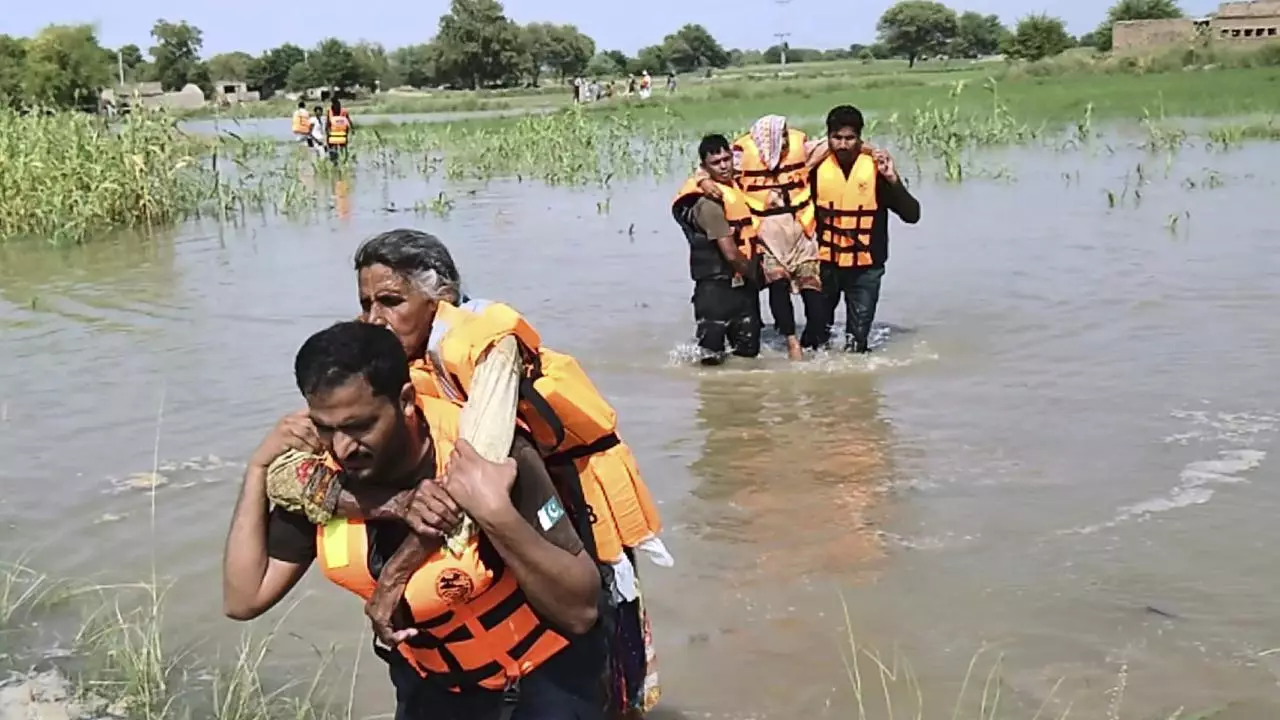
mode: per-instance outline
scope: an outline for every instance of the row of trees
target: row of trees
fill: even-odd
[[[944,4],[930,0],[903,0],[886,10],[877,24],[879,44],[888,55],[906,58],[912,66],[919,58],[939,55],[974,58],[1002,52],[1016,59],[1036,60],[1055,55],[1071,47],[1086,46],[1106,51],[1111,49],[1112,27],[1118,21],[1176,18],[1183,15],[1175,0],[1120,0],[1108,10],[1107,16],[1097,29],[1078,38],[1070,36],[1062,19],[1042,14],[1028,15],[1019,20],[1012,31],[1003,25],[998,16],[967,12],[959,14]]]
[[[435,36],[429,42],[388,51],[378,43],[362,42],[351,44],[329,37],[310,50],[288,43],[254,56],[241,52],[222,53],[202,60],[203,35],[200,29],[185,22],[156,21],[151,33],[155,43],[146,54],[135,44],[112,50],[101,47],[91,25],[49,26],[30,39],[0,35],[0,104],[85,105],[96,100],[97,91],[122,75],[126,82],[158,81],[166,91],[180,89],[191,82],[209,94],[215,81],[243,81],[266,98],[283,90],[297,91],[315,87],[366,88],[402,86],[475,88],[489,86],[536,85],[548,73],[562,80],[581,74],[612,76],[628,73],[673,71],[686,72],[705,67],[726,67],[731,56],[702,25],[687,25],[631,57],[620,51],[597,52],[595,41],[570,24],[536,23],[521,26],[508,18],[498,0],[452,0],[449,12],[441,16]]]
[[[779,62],[784,54],[791,62],[902,57],[913,64],[921,57],[942,56],[974,58],[1004,52],[1016,58],[1039,59],[1080,43],[1109,50],[1112,24],[1121,20],[1179,17],[1182,13],[1173,0],[1118,0],[1097,30],[1078,39],[1070,36],[1061,20],[1043,15],[1026,16],[1010,31],[998,16],[956,11],[934,0],[904,0],[889,8],[878,21],[878,42],[833,50],[816,50],[778,45],[762,50],[727,50],[702,26],[689,23],[632,57],[618,50],[599,51],[594,40],[570,24],[534,23],[521,26],[507,17],[499,0],[452,0],[449,12],[440,17],[436,35],[426,43],[388,51],[378,43],[360,42],[352,45],[332,37],[309,49],[288,43],[254,56],[244,52],[223,53],[204,59],[202,30],[185,22],[157,21],[151,31],[153,43],[146,53],[136,45],[103,49],[91,25],[49,26],[30,39],[0,35],[0,105],[44,104],[67,107],[95,103],[98,89],[111,84],[122,70],[125,81],[157,81],[168,91],[193,83],[209,94],[215,81],[243,81],[266,98],[285,89],[295,91],[316,87],[466,87],[533,85],[549,75],[561,80],[575,76],[615,77],[623,74],[677,72]]]

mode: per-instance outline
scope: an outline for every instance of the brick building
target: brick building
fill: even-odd
[[[1121,21],[1113,25],[1112,48],[1118,51],[1146,48],[1188,42],[1204,37],[1235,42],[1275,39],[1280,41],[1280,0],[1248,0],[1221,3],[1217,12],[1205,18],[1191,19],[1186,18],[1153,20]]]

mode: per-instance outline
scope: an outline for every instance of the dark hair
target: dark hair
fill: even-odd
[[[300,100],[298,104],[298,108],[301,109],[305,109],[306,104],[304,100]]]
[[[322,113],[323,109],[321,105],[317,105],[315,106],[314,107],[314,111],[318,114]]]
[[[341,109],[341,102],[339,98],[334,94],[331,98],[331,104],[334,109]]]
[[[835,107],[829,112],[826,122],[828,135],[847,127],[851,128],[860,136],[864,128],[864,118],[860,110],[850,105],[841,105]]]
[[[355,321],[346,321],[317,332],[304,342],[295,359],[295,377],[299,391],[306,397],[335,389],[357,376],[363,377],[372,389],[374,395],[397,401],[404,386],[410,382],[407,357],[400,342],[392,332],[381,326]]]
[[[428,233],[412,229],[400,228],[382,233],[364,242],[357,250],[354,257],[354,268],[357,272],[374,265],[383,265],[411,282],[431,299],[455,302],[459,299],[460,275],[448,249],[437,237]]]
[[[699,159],[705,161],[707,157],[713,154],[730,150],[730,144],[726,137],[720,134],[709,134],[703,137],[698,147]]]

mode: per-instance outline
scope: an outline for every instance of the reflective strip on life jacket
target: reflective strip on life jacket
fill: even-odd
[[[408,585],[404,596],[418,619],[434,617],[485,592],[493,582],[494,574],[480,558],[478,540],[474,538],[457,556],[443,548],[430,557]],[[368,548],[364,523],[358,520],[336,519],[322,527],[318,545],[321,549],[319,558],[327,578],[357,594],[372,593],[372,578],[367,568]],[[458,434],[459,408],[453,403],[421,395],[417,401],[431,434],[435,459],[435,476],[441,478]]]
[[[820,261],[833,263],[839,267],[866,267],[874,264],[871,245],[871,233],[878,206],[876,190],[878,173],[874,160],[870,155],[860,154],[847,178],[834,155],[828,157],[818,168],[814,196],[816,229]]]
[[[309,126],[310,116],[306,110],[300,109],[293,114],[292,125],[292,131],[296,134],[308,134],[310,130],[310,124]]]
[[[404,596],[420,634],[399,646],[400,652],[419,672],[451,689],[483,688],[500,690],[533,670],[568,645],[568,641],[550,629],[531,608],[512,573],[486,568],[479,554],[479,538],[477,534],[459,559],[441,549],[412,574]],[[317,556],[326,578],[368,601],[377,586],[368,566],[369,550],[367,529],[362,521],[338,518],[317,529]],[[435,444],[437,475],[441,474],[456,437],[459,408],[439,399],[422,397],[418,400]]]
[[[327,142],[331,145],[347,145],[350,123],[349,117],[345,109],[338,115],[334,115],[331,110],[327,110],[328,128]]]
[[[572,461],[577,469],[591,520],[597,558],[607,563],[621,559],[624,547],[635,547],[659,534],[660,518],[650,492],[642,480],[630,449],[617,436],[617,415],[573,357],[542,346],[539,335],[518,312],[505,304],[471,299],[460,307],[440,302],[428,342],[427,361],[411,365],[411,379],[418,391],[460,404],[466,403],[477,364],[487,351],[507,335],[517,338],[528,371],[521,384],[517,421],[530,431],[542,455],[549,461]]]
[[[735,244],[746,259],[751,260],[759,253],[758,223],[755,219],[764,214],[763,208],[757,204],[755,199],[737,188],[717,182],[722,194],[720,204],[724,207],[726,219],[734,234]],[[677,212],[682,204],[690,202],[704,194],[694,178],[689,178],[677,193],[672,203],[673,212]],[[714,242],[717,238],[708,238]]]
[[[766,167],[754,139],[748,134],[738,139],[734,145],[735,150],[740,152],[740,185],[762,208],[766,208],[770,191],[777,190],[782,194],[783,204],[778,208],[761,209],[760,216],[796,213],[805,208],[811,197],[808,174],[805,170],[807,159],[806,145],[807,136],[799,130],[788,129],[786,152],[776,169]],[[807,224],[800,218],[802,225]]]

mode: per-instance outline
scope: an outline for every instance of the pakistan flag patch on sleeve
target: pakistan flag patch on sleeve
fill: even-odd
[[[553,527],[558,521],[564,517],[565,511],[558,498],[553,496],[541,507],[537,514],[542,531],[546,531]]]

